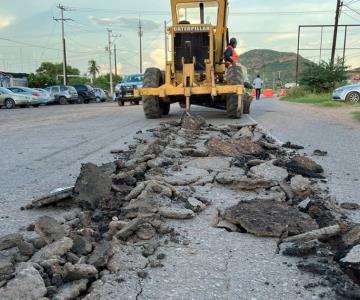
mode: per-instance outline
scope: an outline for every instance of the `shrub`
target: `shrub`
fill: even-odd
[[[310,93],[307,91],[302,87],[295,87],[286,91],[286,96],[290,98],[298,98],[306,96],[306,95]]]
[[[331,62],[327,62],[323,61],[318,64],[310,63],[307,64],[306,69],[300,76],[300,84],[315,93],[328,93],[336,87],[338,83],[346,81],[347,77],[347,72],[348,67],[344,65],[342,59],[338,59],[335,64],[331,64]]]

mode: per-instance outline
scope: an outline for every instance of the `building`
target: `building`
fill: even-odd
[[[351,82],[354,83],[360,83],[360,68],[356,68],[358,69],[350,70],[349,73],[351,76]]]
[[[23,73],[14,73],[4,72],[0,71],[0,87],[6,87],[4,88],[15,86],[28,86],[27,74]]]

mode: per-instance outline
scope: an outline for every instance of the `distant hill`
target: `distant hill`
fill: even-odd
[[[272,50],[262,49],[256,49],[243,53],[240,57],[240,63],[247,67],[248,71],[249,79],[252,80],[256,77],[257,73],[262,77],[267,87],[272,87],[273,83],[273,77],[277,83],[278,82],[279,74],[282,84],[295,82],[296,66],[297,54],[289,52],[280,52]],[[300,68],[300,72],[304,67],[304,63],[309,61],[300,56],[299,64]]]

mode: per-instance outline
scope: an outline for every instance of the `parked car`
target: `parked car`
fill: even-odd
[[[58,104],[65,105],[71,103],[79,103],[79,98],[77,92],[75,88],[71,86],[65,86],[62,85],[58,86],[51,86],[47,88],[46,89],[54,99],[54,103],[60,103]]]
[[[88,103],[92,101],[95,101],[96,97],[95,96],[94,90],[91,86],[87,85],[73,85],[77,92],[79,97],[79,102],[82,103]]]
[[[19,94],[17,94],[6,88],[0,87],[0,107],[4,106],[5,107],[9,109],[14,108],[17,106],[24,107],[31,105],[31,104],[33,100],[30,96]]]
[[[55,97],[48,91],[44,89],[38,88],[33,88],[36,90],[40,92],[46,100],[46,104],[51,104],[55,102]]]
[[[141,74],[134,74],[132,75],[128,75],[124,76],[122,82],[117,85],[116,85],[115,89],[116,99],[117,100],[119,105],[121,106],[125,105],[125,101],[129,101],[135,104],[139,104],[139,101],[142,99],[134,97],[134,89],[139,88],[141,88],[143,85],[144,76]]]
[[[96,96],[96,102],[103,102],[107,101],[108,97],[108,96],[104,90],[100,88],[94,88],[95,98]]]
[[[30,105],[37,107],[41,105],[42,104],[46,104],[47,100],[45,96],[43,94],[36,90],[31,88],[25,87],[20,87],[14,86],[16,87],[12,87],[8,88],[8,89],[17,94],[26,95],[32,98],[32,101]]]
[[[333,100],[350,102],[353,103],[360,103],[360,82],[359,84],[349,85],[345,86],[335,89],[332,96]]]

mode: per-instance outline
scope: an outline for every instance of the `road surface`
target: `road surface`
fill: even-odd
[[[2,208],[0,212],[0,233],[11,233],[34,219],[38,213],[31,211],[20,212],[20,207],[28,204],[31,199],[43,195],[56,188],[73,185],[82,163],[91,162],[99,164],[114,160],[109,150],[124,148],[132,141],[132,136],[138,131],[156,126],[160,120],[145,120],[141,106],[131,106],[119,107],[114,103],[103,103],[77,106],[52,106],[36,108],[9,110],[0,109],[0,163],[1,167],[0,180],[0,204]],[[283,141],[291,141],[305,146],[307,154],[318,148],[330,152],[327,157],[315,158],[323,165],[330,178],[329,185],[339,202],[360,202],[359,194],[360,188],[360,129],[360,123],[351,120],[350,115],[333,108],[320,108],[299,104],[292,104],[273,99],[254,102],[251,116],[274,135]],[[230,123],[223,112],[194,106],[193,110],[203,115],[210,123]],[[170,118],[180,118],[181,112],[177,105],[173,105]]]
[[[0,235],[13,232],[32,221],[40,214],[56,215],[57,211],[20,211],[20,207],[28,204],[32,197],[38,197],[56,188],[73,185],[82,163],[89,162],[100,164],[114,160],[109,150],[125,148],[137,131],[157,126],[159,120],[144,120],[141,106],[118,107],[115,103],[43,107],[32,109],[0,110],[0,163],[1,167],[0,180]],[[114,299],[113,295],[123,295],[124,299],[303,299],[319,299],[322,288],[308,289],[304,286],[320,281],[318,277],[299,271],[296,266],[297,260],[275,254],[276,243],[275,239],[262,239],[246,234],[220,232],[209,225],[215,212],[215,206],[191,222],[174,224],[181,233],[188,235],[191,247],[167,247],[165,268],[150,270],[149,278],[142,281],[141,296],[131,283],[138,284],[138,279],[123,281],[116,279],[99,291],[101,299]],[[329,156],[317,158],[330,176],[329,186],[339,201],[358,202],[360,171],[359,165],[360,125],[352,121],[346,112],[285,103],[272,99],[255,102],[251,117],[281,140],[304,145],[309,155],[315,149],[328,150]],[[226,118],[224,113],[202,108],[193,108],[213,124],[235,122]],[[235,195],[226,195],[226,191],[219,190],[210,194],[215,204],[220,199],[229,199]],[[181,110],[174,104],[170,118],[180,118]],[[129,298],[123,294],[128,286]]]

